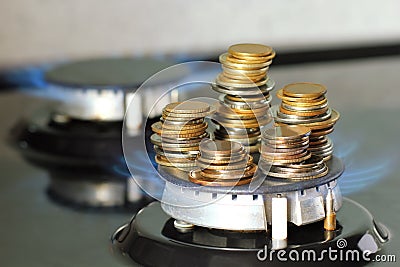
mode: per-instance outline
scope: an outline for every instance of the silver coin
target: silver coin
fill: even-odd
[[[226,87],[222,87],[216,84],[212,84],[212,89],[220,93],[233,95],[240,96],[249,96],[253,95],[255,96],[263,94],[273,90],[275,83],[272,79],[269,79],[266,85],[262,86],[249,88],[245,88],[241,89],[241,88]]]
[[[292,111],[297,111],[301,112],[308,111],[315,111],[328,107],[328,103],[327,103],[320,105],[308,107],[300,107],[289,105],[285,103],[282,102],[281,105],[284,109]]]

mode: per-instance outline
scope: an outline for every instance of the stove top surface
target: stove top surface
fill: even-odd
[[[400,257],[400,207],[399,203],[400,173],[400,144],[399,140],[400,126],[400,96],[399,83],[400,57],[381,58],[275,67],[271,67],[271,76],[278,83],[275,90],[288,83],[298,81],[311,81],[325,84],[328,88],[328,96],[331,106],[340,111],[342,117],[331,136],[335,144],[335,154],[344,161],[346,169],[341,179],[343,193],[369,209],[376,219],[386,225],[392,233],[392,239],[385,249],[385,254],[394,254]],[[118,258],[113,256],[110,249],[110,238],[115,229],[129,220],[132,214],[82,212],[64,208],[51,202],[45,193],[48,180],[47,173],[28,164],[5,141],[10,128],[23,114],[29,114],[27,107],[31,109],[42,106],[45,102],[17,92],[0,93],[0,137],[2,141],[0,145],[0,205],[3,215],[0,222],[4,244],[0,254],[0,266],[23,266],[27,263],[32,266],[126,266]],[[377,262],[369,266],[381,266]]]

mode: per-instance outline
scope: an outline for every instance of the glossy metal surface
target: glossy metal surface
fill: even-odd
[[[174,229],[170,217],[163,213],[159,202],[154,202],[142,210],[126,225],[115,232],[112,239],[114,252],[124,256],[126,260],[134,266],[138,264],[149,266],[187,266],[187,262],[191,262],[192,266],[265,266],[266,262],[257,260],[257,251],[269,243],[269,237],[265,238],[265,232],[245,233],[213,230],[197,227],[192,232],[181,234]],[[337,249],[337,240],[344,239],[349,243],[346,249],[363,249],[359,241],[365,236],[372,237],[371,242],[379,247],[388,240],[389,233],[384,226],[378,225],[379,231],[372,215],[361,205],[349,199],[344,199],[344,205],[337,218],[340,225],[337,231],[328,236],[324,234],[323,225],[319,223],[301,227],[289,228],[288,253],[292,248],[297,250],[310,249],[317,251],[330,248]],[[291,266],[292,262],[275,262],[268,262],[268,266]],[[341,262],[339,266],[362,266],[366,262],[352,262],[348,264]],[[304,263],[300,262],[298,266],[318,266],[322,262]],[[323,261],[324,266],[337,266],[337,262]],[[303,231],[309,235],[299,234]]]

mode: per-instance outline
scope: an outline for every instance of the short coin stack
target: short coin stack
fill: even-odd
[[[254,153],[258,151],[261,132],[260,128],[270,122],[272,118],[269,115],[269,104],[272,96],[268,93],[274,88],[274,83],[267,75],[268,70],[273,58],[275,57],[275,52],[271,47],[258,44],[238,44],[229,47],[228,52],[221,55],[219,59],[222,66],[223,71],[219,74],[213,87],[215,91],[222,93],[220,97],[220,104],[217,108],[216,114],[213,116],[213,120],[219,127],[215,132],[215,138],[219,140],[226,140],[241,142],[250,153]]]
[[[158,164],[165,166],[174,167],[186,170],[196,166],[195,160],[199,152],[199,145],[203,138],[207,138],[209,135],[206,131],[208,126],[204,119],[210,113],[211,107],[206,103],[195,101],[187,101],[185,102],[176,102],[167,105],[163,110],[161,121],[155,123],[151,126],[154,133],[150,138],[154,146],[155,151],[157,155],[155,159]]]
[[[332,109],[328,106],[328,102],[325,96],[327,90],[326,87],[320,84],[312,83],[293,83],[286,86],[277,92],[277,95],[282,101],[281,105],[278,110],[275,119],[278,124],[293,124],[306,126],[312,130],[310,137],[309,136],[310,144],[308,150],[314,155],[320,156],[326,161],[331,158],[333,151],[333,145],[330,139],[325,136],[334,130],[334,126],[340,116],[338,112]]]
[[[279,126],[275,128],[270,128],[264,131],[262,137],[262,143],[260,151],[261,155],[259,167],[263,172],[269,176],[279,178],[283,178],[295,180],[306,179],[312,179],[324,176],[328,173],[328,169],[322,158],[312,155],[307,149],[309,145],[309,137],[311,130],[307,127],[295,125],[289,125],[285,126]]]
[[[252,158],[240,143],[227,141],[222,141],[218,140],[214,141],[208,139],[201,141],[200,148],[200,155],[196,162],[198,168],[189,172],[189,180],[194,183],[209,186],[232,186],[250,183],[257,170],[257,165],[253,162]]]

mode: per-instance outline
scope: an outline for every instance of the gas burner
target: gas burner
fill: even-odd
[[[61,101],[55,108],[39,110],[29,118],[21,120],[12,131],[13,142],[17,144],[24,157],[30,162],[49,171],[50,178],[48,192],[52,200],[78,208],[116,209],[121,208],[141,208],[151,200],[145,196],[130,176],[123,158],[121,140],[124,118],[127,105],[132,105],[126,115],[126,130],[132,143],[142,141],[144,133],[139,131],[145,115],[150,118],[161,115],[160,106],[149,106],[151,94],[160,89],[160,85],[172,84],[182,77],[183,73],[172,73],[147,86],[141,90],[140,97],[135,97],[135,103],[130,103],[135,90],[149,77],[156,72],[170,66],[172,62],[148,59],[121,59],[115,58],[83,61],[62,65],[48,72],[45,77],[49,84],[48,92]],[[161,102],[169,102],[177,96],[167,95]],[[126,170],[118,173],[115,169]]]
[[[162,198],[139,211],[130,222],[116,231],[112,237],[113,250],[134,265],[153,266],[239,266],[320,266],[322,262],[327,266],[364,266],[389,240],[389,233],[386,227],[376,222],[369,212],[356,202],[342,197],[338,182],[344,170],[344,163],[333,154],[333,143],[325,136],[331,133],[340,116],[338,112],[328,106],[325,86],[312,83],[297,83],[286,86],[277,93],[282,102],[279,112],[274,112],[274,126],[266,125],[272,120],[269,113],[270,92],[274,86],[268,86],[269,79],[267,72],[275,53],[271,47],[254,44],[240,44],[229,47],[228,52],[220,56],[223,71],[211,86],[216,91],[224,94],[213,114],[205,114],[211,109],[204,104],[190,100],[182,103],[171,103],[164,108],[161,121],[153,124],[154,134],[145,141],[151,140],[158,159],[158,175],[164,183]],[[208,118],[219,127],[211,127],[205,131],[203,124]]]
[[[342,251],[343,255],[355,251],[361,255],[366,250],[374,251],[388,241],[389,235],[385,227],[376,222],[369,212],[361,205],[344,197],[342,208],[337,218],[338,222],[337,229],[331,232],[323,232],[323,225],[321,221],[302,226],[289,225],[288,232],[290,239],[285,250],[285,254],[280,253],[282,258],[286,257],[287,261],[280,261],[277,257],[278,251],[271,252],[271,232],[233,231],[212,229],[203,227],[196,227],[183,232],[176,227],[175,220],[164,212],[159,202],[154,202],[143,209],[127,224],[116,231],[112,237],[112,241],[114,252],[123,256],[125,260],[134,266],[186,266],[190,263],[196,266],[294,266],[322,266],[363,266],[368,263],[360,257],[360,261],[339,261],[339,255],[335,262],[326,257],[319,261],[307,260],[294,262],[287,258],[293,250],[292,255],[302,255],[302,252],[314,251],[318,255],[326,255],[330,248],[337,251]]]
[[[376,222],[370,213],[359,204],[349,199],[342,198],[337,181],[345,168],[340,159],[334,157],[326,163],[330,170],[329,174],[318,179],[299,181],[294,183],[275,180],[270,177],[256,190],[251,190],[249,185],[230,187],[200,186],[187,181],[187,173],[170,167],[159,167],[160,174],[166,181],[162,202],[155,202],[140,211],[130,222],[116,231],[112,238],[113,247],[115,252],[124,256],[131,263],[147,266],[186,266],[194,257],[198,266],[262,266],[290,266],[294,262],[281,262],[268,251],[284,250],[287,256],[294,250],[299,256],[304,251],[322,255],[331,249],[345,253],[359,253],[361,261],[342,261],[340,266],[363,266],[368,262],[361,258],[367,250],[376,253],[389,239],[389,232],[384,226]],[[287,202],[288,212],[277,225],[280,210],[276,211],[274,205],[276,199],[283,199]],[[332,210],[340,210],[334,220],[335,228],[327,230],[327,205],[334,203]],[[328,266],[337,266],[337,263],[326,257],[321,261],[304,260],[301,264],[308,266],[318,266],[322,262]],[[287,240],[275,238],[274,230],[287,226]],[[155,255],[165,255],[162,259]]]
[[[256,190],[251,190],[251,185],[244,185],[231,187],[201,186],[190,182],[185,179],[186,173],[173,168],[159,167],[159,173],[166,181],[161,205],[164,212],[179,221],[183,221],[195,225],[215,229],[219,229],[235,231],[261,231],[268,228],[265,222],[272,223],[272,206],[264,203],[271,203],[278,194],[287,199],[288,212],[287,220],[295,225],[300,226],[319,221],[325,218],[324,200],[327,198],[329,190],[332,190],[335,205],[333,209],[338,210],[342,207],[342,198],[337,180],[344,170],[342,162],[338,158],[334,158],[327,164],[330,170],[329,174],[319,179],[305,180],[294,182],[270,179],[266,180]]]

